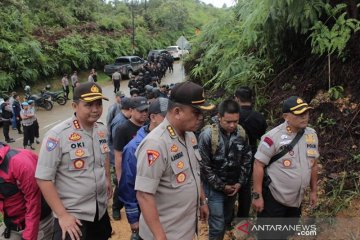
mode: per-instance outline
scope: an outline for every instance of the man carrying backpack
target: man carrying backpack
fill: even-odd
[[[218,111],[218,123],[205,127],[199,137],[199,148],[202,159],[200,163],[201,174],[205,192],[208,199],[208,204],[210,213],[209,218],[209,239],[215,239],[219,240],[224,238],[226,228],[229,227],[233,216],[233,212],[237,194],[242,186],[246,182],[249,177],[252,155],[251,151],[245,131],[242,127],[238,125],[239,117],[239,105],[233,100],[225,100],[219,104]]]

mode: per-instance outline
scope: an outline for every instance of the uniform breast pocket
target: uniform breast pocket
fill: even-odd
[[[69,153],[70,157],[69,166],[69,170],[72,171],[79,171],[88,169],[89,165],[89,157],[90,155],[87,149],[78,148],[78,149],[71,150]]]
[[[191,182],[190,168],[188,162],[182,159],[177,159],[179,160],[173,161],[171,163],[171,171],[172,169],[171,178],[171,183],[174,188],[179,187]]]

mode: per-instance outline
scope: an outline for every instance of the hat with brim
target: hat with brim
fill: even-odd
[[[29,106],[28,102],[22,102],[21,105],[24,106]]]
[[[136,97],[132,98],[133,105],[136,110],[139,111],[143,111],[149,108],[149,106],[147,98],[143,97]]]
[[[189,105],[195,108],[205,111],[209,111],[214,109],[215,105],[208,103],[205,99],[204,88],[192,82],[188,81],[187,81],[175,85],[172,89],[170,97],[170,100],[174,102],[186,105]]]
[[[86,102],[91,102],[96,100],[103,99],[108,101],[109,99],[102,94],[102,90],[100,86],[98,84],[91,82],[85,82],[87,83],[82,83],[76,87],[75,87],[74,91],[73,98],[74,101],[79,100]]]
[[[313,108],[306,103],[303,99],[297,96],[292,96],[290,97],[284,101],[283,106],[283,113],[291,113],[295,115],[300,115],[309,110]]]

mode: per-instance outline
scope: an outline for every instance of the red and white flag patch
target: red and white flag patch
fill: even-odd
[[[273,140],[271,138],[267,137],[265,137],[263,141],[263,143],[266,147],[270,148],[273,144]]]

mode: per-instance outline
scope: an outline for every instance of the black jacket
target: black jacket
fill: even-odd
[[[212,131],[211,126],[205,127],[199,137],[199,148],[202,159],[200,162],[202,180],[207,182],[214,188],[219,191],[223,191],[226,184],[234,184],[239,183],[243,185],[247,182],[250,172],[252,155],[250,147],[248,144],[248,140],[241,137],[238,128],[234,133],[227,135],[218,123],[219,133],[218,142],[214,157],[212,154],[212,149],[211,145],[212,139]]]

